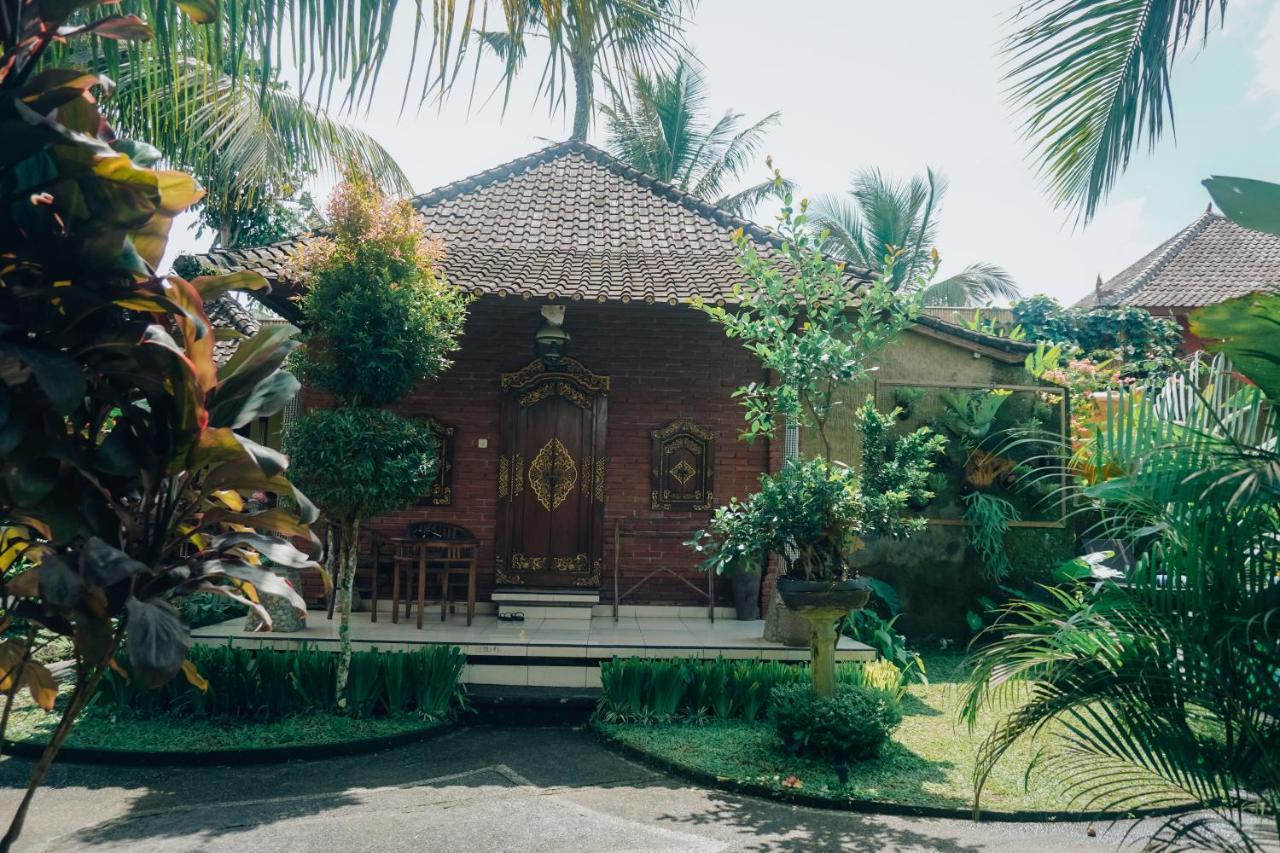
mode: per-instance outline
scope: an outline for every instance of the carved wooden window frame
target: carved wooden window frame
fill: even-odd
[[[427,414],[421,418],[431,431],[437,443],[436,458],[438,473],[432,489],[417,502],[417,506],[450,506],[453,502],[452,482],[455,436],[456,427],[446,424]]]
[[[651,432],[651,511],[708,511],[714,505],[714,462],[715,434],[688,418],[678,418]],[[690,450],[700,461],[687,476],[686,481],[692,481],[694,487],[683,493],[674,494],[666,487],[673,468],[685,463],[671,464],[672,452],[683,447]]]

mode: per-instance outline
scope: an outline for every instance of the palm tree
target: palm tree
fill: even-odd
[[[1087,222],[1127,165],[1134,150],[1144,141],[1149,147],[1160,138],[1167,120],[1172,127],[1171,67],[1179,50],[1199,31],[1206,38],[1216,13],[1220,22],[1226,10],[1225,0],[1032,0],[1014,17],[1017,27],[1004,48],[1010,59],[1011,100],[1026,113],[1024,129],[1033,146],[1040,171],[1057,203],[1073,208]]]
[[[774,112],[744,128],[741,114],[728,112],[711,124],[703,77],[683,58],[671,72],[651,75],[637,70],[631,82],[629,102],[620,92],[614,91],[611,104],[600,106],[608,125],[608,149],[618,158],[640,170],[736,214],[746,216],[762,199],[776,191],[771,180],[731,193],[725,193],[725,184],[741,175],[759,151],[768,128],[777,124],[780,113]]]
[[[890,256],[895,256],[891,279],[896,286],[909,288],[928,278],[923,275],[932,264],[931,254],[936,230],[935,216],[946,187],[945,180],[930,170],[904,184],[887,179],[878,169],[867,169],[854,174],[847,196],[825,196],[815,199],[810,214],[814,229],[828,233],[823,243],[824,250],[854,265],[879,273]],[[922,295],[926,305],[986,305],[998,300],[1016,300],[1021,293],[1005,269],[990,263],[973,263],[955,275],[928,285]]]
[[[1097,534],[1126,541],[1138,556],[1126,578],[1093,572],[1080,560],[1042,600],[1013,601],[976,645],[964,714],[972,727],[982,710],[995,710],[998,721],[976,756],[975,810],[993,767],[1015,742],[1036,737],[1045,747],[1037,771],[1050,774],[1068,801],[1086,811],[1126,811],[1135,803],[1178,805],[1193,801],[1214,812],[1217,822],[1192,814],[1176,815],[1158,826],[1152,849],[1264,850],[1280,836],[1280,600],[1276,579],[1280,574],[1280,454],[1277,450],[1280,348],[1265,333],[1238,340],[1246,355],[1233,367],[1259,384],[1242,384],[1225,358],[1192,363],[1183,375],[1139,389],[1125,389],[1109,406],[1106,422],[1080,458],[1109,479],[1071,491],[1100,519]],[[1280,321],[1280,297],[1256,294],[1191,316],[1205,334],[1262,331]]]
[[[103,110],[119,133],[151,142],[171,163],[197,176],[205,190],[202,218],[215,229],[218,246],[231,247],[264,235],[252,225],[263,220],[263,210],[281,212],[281,200],[293,197],[306,179],[318,174],[337,174],[349,164],[372,176],[385,191],[406,196],[413,191],[406,175],[389,153],[370,135],[334,118],[327,111],[302,98],[272,76],[264,88],[254,80],[244,85],[195,58],[182,58],[171,82],[157,87],[144,85],[127,70],[114,94],[103,100]],[[212,78],[211,86],[196,82]],[[158,109],[157,98],[168,105]]]
[[[598,74],[610,88],[615,88],[622,76],[633,71],[660,71],[682,51],[680,24],[686,0],[504,0],[504,6],[517,7],[509,10],[507,30],[499,32],[478,30],[481,45],[498,56],[506,64],[503,79],[509,96],[510,85],[527,56],[527,37],[545,38],[549,51],[543,68],[539,96],[549,98],[553,110],[566,106],[569,78],[573,85],[573,140],[585,141],[595,105],[595,82]]]

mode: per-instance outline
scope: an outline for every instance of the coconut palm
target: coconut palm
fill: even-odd
[[[233,247],[247,237],[262,239],[261,228],[253,228],[264,210],[282,211],[281,200],[293,198],[305,180],[318,174],[335,175],[352,163],[391,193],[405,195],[413,191],[407,177],[391,155],[370,135],[333,117],[330,113],[296,94],[272,75],[266,86],[238,84],[233,78],[194,58],[183,58],[172,81],[158,87],[140,85],[136,75],[126,72],[113,95],[103,100],[104,111],[118,132],[153,143],[168,161],[196,175],[207,193],[202,202],[204,222],[214,228],[218,246]],[[169,104],[158,110],[157,98]],[[211,86],[196,81],[213,78]]]
[[[1024,128],[1052,196],[1061,204],[1073,207],[1085,221],[1090,219],[1140,144],[1154,145],[1173,116],[1170,82],[1171,67],[1180,49],[1199,33],[1206,38],[1214,21],[1226,13],[1226,0],[1037,0],[1024,4],[1014,19],[1016,27],[1005,48],[1010,61],[1011,100],[1026,113]]]
[[[946,187],[945,179],[930,170],[904,184],[887,178],[876,168],[855,172],[847,195],[817,197],[809,210],[814,229],[827,232],[822,248],[854,265],[876,272],[883,270],[890,255],[895,257],[891,279],[897,287],[912,287],[928,278],[921,274],[930,268],[936,230],[936,214]],[[1011,276],[1001,267],[988,263],[973,263],[951,277],[928,284],[923,294],[925,305],[984,306],[998,300],[1015,300],[1021,295]]]
[[[591,123],[597,74],[610,88],[616,88],[626,74],[634,70],[659,71],[675,60],[682,48],[680,29],[685,0],[503,0],[508,9],[508,27],[502,31],[478,30],[481,45],[498,56],[506,64],[503,80],[508,90],[527,56],[527,38],[545,39],[548,49],[538,94],[549,99],[554,111],[568,104],[568,87],[571,79],[573,88],[573,117],[572,140],[585,140]]]
[[[19,41],[30,0],[0,0],[0,70],[16,59],[30,74],[40,62],[26,62],[33,57],[51,65],[92,65],[114,81],[128,74],[156,111],[168,111],[173,132],[178,133],[182,103],[159,95],[180,83],[206,90],[219,89],[226,81],[255,88],[267,99],[284,55],[288,57],[288,69],[304,82],[303,93],[330,107],[335,93],[347,107],[366,104],[378,85],[393,33],[411,35],[415,60],[403,78],[405,101],[416,94],[419,103],[445,95],[469,63],[478,31],[489,31],[491,15],[515,40],[535,26],[557,44],[566,41],[572,20],[544,14],[527,0],[439,0],[432,4],[432,14],[415,14],[394,2],[335,4],[306,0],[120,0],[107,10],[84,3],[55,4],[44,13],[61,27],[27,43]],[[184,58],[224,70],[224,75],[187,75]],[[614,5],[635,5],[617,0]]]
[[[616,156],[641,171],[672,184],[701,199],[744,216],[775,189],[771,180],[727,194],[726,184],[740,177],[760,151],[767,129],[777,124],[780,113],[774,112],[744,128],[742,114],[727,112],[713,123],[710,119],[704,80],[688,61],[682,60],[668,73],[650,74],[638,71],[633,75],[628,98],[615,90],[611,103],[601,107],[608,126],[607,148]]]

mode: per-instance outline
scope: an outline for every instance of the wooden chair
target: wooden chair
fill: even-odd
[[[368,590],[371,623],[378,621],[379,576],[388,571],[394,571],[395,567],[389,540],[375,530],[366,528],[359,531],[357,546],[356,576],[354,585],[358,591]],[[333,618],[336,601],[336,584],[337,580],[336,576],[330,579],[335,585],[328,602],[328,619]],[[339,531],[333,527],[332,547],[337,553],[341,548]],[[330,541],[326,535],[327,531],[323,531],[318,533],[326,544]]]
[[[393,621],[398,622],[400,580],[402,572],[417,573],[417,627],[422,629],[428,579],[439,580],[441,621],[445,621],[451,603],[451,588],[465,582],[466,620],[470,627],[475,613],[478,541],[468,530],[456,525],[434,522],[411,524],[406,537],[394,540],[393,601]],[[405,617],[410,616],[413,600],[406,598]]]

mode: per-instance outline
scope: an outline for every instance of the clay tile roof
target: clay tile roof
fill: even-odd
[[[1167,309],[1199,307],[1256,291],[1280,289],[1280,237],[1244,228],[1209,210],[1154,250],[1106,282],[1076,305],[1126,305],[1146,308],[1157,313],[1168,313]]]
[[[258,332],[261,324],[250,312],[228,295],[224,295],[205,303],[206,313],[216,329],[229,329],[239,335],[215,342],[214,356],[216,364],[220,367],[230,360],[242,339],[250,337]]]
[[[713,302],[730,297],[733,286],[742,279],[731,234],[740,227],[768,254],[779,245],[771,232],[644,174],[589,144],[572,141],[555,145],[415,197],[412,202],[423,215],[429,235],[444,240],[444,271],[449,282],[477,294],[519,294],[525,297],[686,301],[696,296]],[[260,273],[275,285],[271,307],[291,317],[286,301],[291,290],[280,273],[300,237],[253,249],[214,250],[196,259],[225,271],[247,269]],[[863,280],[866,274],[850,270],[851,281]]]

